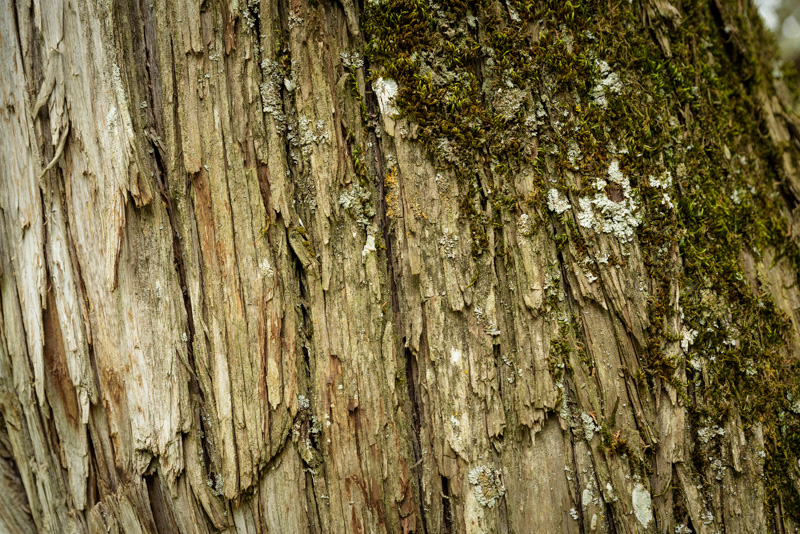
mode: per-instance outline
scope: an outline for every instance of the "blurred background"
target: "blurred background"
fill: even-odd
[[[800,67],[800,0],[754,0],[766,25],[775,33],[784,61],[795,63],[795,66]]]

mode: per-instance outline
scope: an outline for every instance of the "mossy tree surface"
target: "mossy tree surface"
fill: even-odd
[[[0,11],[0,80],[3,128],[0,194],[0,471],[12,489],[0,495],[0,525],[9,531],[235,532],[796,532],[800,518],[800,222],[800,123],[796,116],[796,75],[782,68],[751,1],[368,1],[112,2],[106,5],[6,1]]]

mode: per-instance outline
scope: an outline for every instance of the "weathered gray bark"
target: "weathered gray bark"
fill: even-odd
[[[697,447],[680,384],[690,383],[677,273],[668,289],[664,353],[676,363],[672,382],[658,376],[639,380],[650,321],[647,295],[654,289],[637,238],[574,224],[597,260],[592,271],[574,243],[558,245],[559,211],[578,217],[575,191],[537,214],[550,222],[531,225],[536,209],[520,202],[509,212],[488,201],[474,207],[486,232],[485,252],[472,255],[474,236],[461,204],[467,188],[452,169],[437,167],[418,139],[414,121],[395,113],[390,80],[378,85],[356,54],[366,42],[362,9],[349,1],[2,1],[0,27],[0,485],[0,530],[54,532],[674,532],[689,524],[694,532],[796,532],[778,497],[766,501],[760,425],[741,423],[735,406],[718,421],[719,464],[691,461]],[[768,250],[758,259],[743,253],[743,267],[793,320],[785,354],[796,358],[800,297],[792,264]],[[795,184],[797,130],[779,79],[763,85],[761,125],[784,156],[787,187]],[[654,47],[669,55],[668,28],[680,24],[678,10],[663,0],[631,3]],[[514,198],[544,197],[549,170],[530,165],[505,184],[489,172],[480,175],[485,192],[511,187]],[[557,93],[531,95],[555,121]],[[719,10],[733,28],[736,2]],[[506,13],[506,3],[488,1],[483,9]],[[671,248],[667,259],[680,270],[680,253]]]

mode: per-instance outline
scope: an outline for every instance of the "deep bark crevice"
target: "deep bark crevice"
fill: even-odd
[[[606,522],[608,529],[609,534],[617,534],[616,523],[614,515],[613,509],[610,503],[605,502],[606,516]]]
[[[393,250],[389,219],[387,215],[386,201],[384,159],[380,138],[376,135],[375,128],[371,127],[368,132],[373,151],[373,163],[376,180],[377,198],[377,218],[384,242],[385,258],[395,329],[396,339],[402,339],[401,348],[404,356],[408,403],[413,431],[413,435],[409,436],[414,454],[414,467],[417,490],[417,505],[422,525],[422,533],[428,533],[429,527],[423,501],[423,475],[424,459],[422,453],[421,433],[423,421],[423,417],[417,384],[418,374],[416,355],[408,348],[408,341],[405,335],[405,320],[400,308],[400,299],[398,286],[399,270]],[[379,117],[377,100],[370,84],[366,84],[365,97],[368,117]],[[369,70],[369,64],[365,59],[364,64],[365,79]],[[423,330],[421,337],[424,344],[425,334]]]
[[[145,477],[147,493],[154,523],[157,534],[165,534],[180,531],[175,521],[170,508],[167,504],[161,488],[161,480],[157,473]]]
[[[154,150],[155,169],[154,176],[159,193],[167,211],[172,239],[174,266],[178,279],[187,320],[187,327],[188,331],[186,343],[187,351],[187,371],[189,372],[190,390],[199,400],[202,405],[205,397],[197,377],[197,369],[194,352],[194,342],[196,334],[192,302],[187,280],[186,268],[183,260],[184,252],[181,240],[176,211],[169,190],[168,181],[163,165],[158,140],[152,139]]]
[[[415,475],[418,488],[418,507],[422,521],[423,533],[428,533],[428,528],[422,494],[423,489],[422,472],[424,462],[421,449],[421,411],[417,388],[417,362],[415,356],[409,348],[405,347],[404,351],[407,391],[413,428],[413,435],[411,438],[414,457],[414,467]]]
[[[450,485],[449,477],[441,476],[441,500],[443,520],[443,532],[446,534],[451,534],[453,531],[453,526],[452,511],[450,502],[451,498]]]

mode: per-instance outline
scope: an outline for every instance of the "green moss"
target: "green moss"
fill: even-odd
[[[569,213],[560,220],[546,210],[546,193],[552,187],[582,196],[588,190],[586,178],[579,188],[573,176],[603,176],[614,157],[638,194],[644,216],[636,235],[650,279],[647,342],[641,348],[642,372],[637,379],[645,386],[663,378],[677,387],[687,402],[694,428],[724,420],[734,406],[747,427],[762,424],[767,448],[766,478],[770,505],[780,495],[793,517],[800,518],[800,500],[786,473],[796,471],[800,442],[800,417],[789,409],[788,398],[800,398],[800,363],[787,350],[792,325],[763,287],[751,288],[739,260],[744,252],[760,260],[763,250],[772,249],[800,273],[800,249],[787,235],[783,201],[775,192],[775,183],[782,181],[782,155],[766,134],[757,95],[760,89],[770,94],[774,46],[748,1],[744,14],[728,3],[682,3],[682,24],[673,26],[662,20],[673,57],[668,59],[628,2],[548,1],[506,3],[443,1],[436,5],[420,0],[393,0],[367,6],[368,57],[374,76],[390,77],[398,81],[397,107],[418,126],[418,137],[438,167],[453,170],[462,188],[461,214],[471,231],[473,255],[477,260],[489,246],[488,232],[503,222],[502,213],[516,213],[521,205],[558,229],[554,238],[557,249],[573,246],[581,262],[591,251]],[[670,331],[672,284],[679,283],[684,327],[699,332],[689,354],[704,360],[710,383],[692,382],[693,370],[687,371],[691,387],[677,373],[682,357],[667,356],[665,347],[676,342],[680,333]],[[604,106],[595,93],[601,60],[625,83],[620,95],[606,90]],[[522,168],[535,170],[537,188],[527,199],[516,196],[513,178]],[[669,171],[674,184],[667,203],[664,189],[649,180]],[[610,451],[623,448],[613,428],[607,428],[602,442]],[[556,359],[570,348],[565,340],[554,340],[549,348]],[[696,466],[701,472],[708,467],[699,454]],[[626,259],[613,257],[608,263],[620,266]],[[485,205],[492,204],[494,217],[487,217]],[[495,241],[502,255],[506,243]],[[563,304],[550,298],[553,310]],[[683,264],[670,267],[677,256]],[[493,183],[489,192],[480,184]]]

